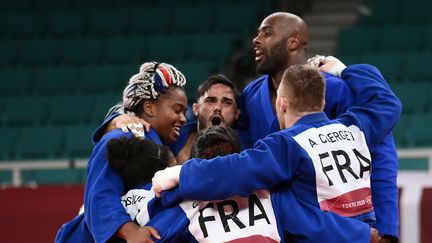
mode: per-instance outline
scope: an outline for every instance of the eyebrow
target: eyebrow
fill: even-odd
[[[227,97],[223,96],[225,97],[222,97],[222,100],[224,101],[231,100],[229,101],[234,101],[234,99]]]
[[[172,109],[176,109],[178,108],[183,111],[186,112],[188,110],[187,106],[182,105],[184,104],[176,103],[178,104],[174,104],[172,107]]]
[[[203,99],[205,100],[213,100],[217,99],[216,96],[208,96]]]
[[[262,31],[266,29],[270,29],[274,28],[270,25],[264,25],[266,26],[262,26],[257,29],[258,31]]]
[[[208,97],[204,98],[204,100],[214,100],[218,98],[215,96],[206,96]],[[234,99],[229,97],[223,96],[220,98],[223,100],[234,100]]]

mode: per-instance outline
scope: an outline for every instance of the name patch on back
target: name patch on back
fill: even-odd
[[[372,202],[370,184],[371,162],[371,156],[363,133],[357,126],[351,126],[347,127],[342,124],[332,124],[322,127],[309,129],[293,137],[309,155],[314,165],[316,176],[316,186],[318,201],[322,210],[331,211],[344,216],[355,216],[372,210]]]

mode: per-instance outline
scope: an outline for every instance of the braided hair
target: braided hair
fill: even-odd
[[[145,100],[156,100],[160,94],[165,94],[169,87],[174,86],[182,88],[186,85],[186,79],[184,75],[172,65],[165,63],[159,63],[154,61],[152,62],[147,62],[141,65],[139,72],[131,77],[128,84],[123,91],[123,100],[122,105],[125,111],[137,113],[137,106]]]

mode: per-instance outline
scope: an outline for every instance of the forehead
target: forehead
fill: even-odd
[[[201,97],[226,97],[234,99],[234,92],[230,87],[223,84],[218,83],[213,85],[204,93],[205,94]]]
[[[264,19],[259,28],[259,30],[261,30],[269,28],[276,31],[288,31],[291,27],[284,17],[279,15],[271,15]]]
[[[170,88],[172,89],[168,89],[167,94],[162,96],[159,103],[162,103],[166,105],[173,105],[178,104],[186,107],[188,102],[187,97],[184,90],[180,88]]]

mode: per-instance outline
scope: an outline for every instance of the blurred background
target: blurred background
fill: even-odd
[[[122,91],[130,76],[137,73],[141,63],[152,60],[167,62],[177,67],[186,75],[188,82],[186,90],[191,104],[194,100],[196,87],[211,74],[224,73],[242,87],[256,77],[251,42],[261,21],[269,14],[276,11],[287,11],[301,16],[309,26],[311,37],[308,56],[317,54],[334,55],[347,64],[369,63],[377,66],[403,103],[403,115],[394,132],[399,154],[399,174],[401,229],[401,242],[432,242],[432,163],[432,35],[432,2],[425,0],[255,0],[177,0],[153,1],[133,0],[18,0],[2,2],[0,13],[0,192],[0,230],[3,242],[52,242],[59,227],[76,215],[83,200],[83,187],[86,177],[85,166],[93,146],[90,140],[92,131],[101,123],[110,107],[120,101]]]

